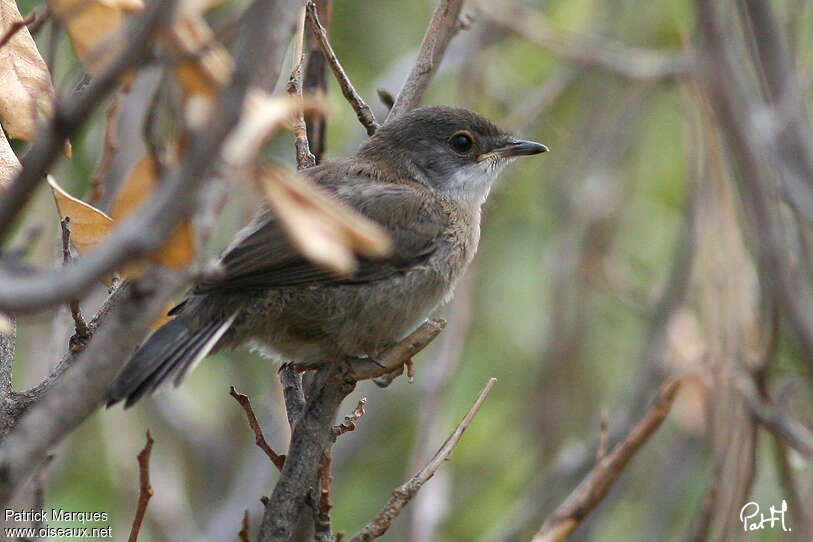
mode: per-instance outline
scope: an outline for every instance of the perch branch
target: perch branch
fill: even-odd
[[[752,416],[772,433],[809,459],[813,459],[813,434],[801,424],[784,414],[780,409],[760,398],[753,385],[743,379],[737,382],[737,390],[743,398]]]
[[[79,303],[79,299],[74,297],[68,303],[72,318],[74,322],[75,333],[70,340],[71,349],[79,349],[83,348],[90,336],[88,327],[82,315]],[[73,261],[70,250],[70,237],[71,233],[70,226],[70,218],[66,217],[60,222],[62,234],[63,265],[70,265]]]
[[[427,88],[430,81],[442,60],[449,43],[459,29],[458,21],[464,0],[440,0],[438,5],[434,12],[420,47],[416,62],[395,100],[385,122],[388,122],[418,106]]]
[[[472,406],[452,433],[438,450],[432,459],[417,473],[404,484],[395,489],[387,505],[379,512],[377,516],[352,538],[349,542],[367,542],[383,536],[390,527],[392,522],[421,488],[435,473],[442,464],[447,461],[457,445],[464,432],[468,427],[496,383],[497,379],[491,377],[476,398]]]
[[[258,447],[264,452],[279,471],[282,471],[285,457],[276,453],[268,444],[264,437],[262,429],[254,413],[248,396],[237,391],[234,386],[230,386],[230,394],[238,403],[245,412],[249,425],[255,436],[255,441]]]
[[[139,495],[136,512],[131,529],[128,542],[136,542],[142,525],[149,501],[154,493],[150,483],[149,468],[149,464],[152,448],[154,441],[151,436],[149,430],[146,433],[146,443],[144,447],[137,457],[139,468],[139,478],[140,482]]]
[[[593,469],[570,495],[545,521],[534,537],[532,542],[553,542],[563,540],[601,501],[616,481],[627,464],[642,446],[658,428],[669,413],[679,387],[680,381],[672,378],[661,387],[654,402],[624,440],[614,447],[612,451],[597,463]]]
[[[360,122],[366,129],[368,135],[373,135],[380,125],[377,122],[371,109],[356,90],[340,63],[328,40],[326,29],[320,23],[316,7],[313,2],[307,2],[307,18],[312,32],[329,64],[331,69],[339,84],[344,96],[353,108]]]

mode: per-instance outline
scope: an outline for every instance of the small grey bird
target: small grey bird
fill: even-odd
[[[214,350],[249,343],[260,347],[277,359],[308,365],[375,356],[413,331],[440,305],[450,299],[455,286],[475,254],[479,242],[481,209],[499,172],[516,156],[539,154],[548,150],[543,144],[515,139],[475,112],[449,107],[429,107],[414,110],[383,126],[363,144],[355,155],[305,170],[304,174],[333,196],[384,227],[392,237],[394,249],[390,256],[381,260],[361,259],[353,277],[338,277],[304,259],[291,244],[277,220],[266,207],[237,236],[222,256],[223,277],[197,283],[170,313],[176,317],[153,333],[134,355],[112,385],[108,406],[125,399],[127,407],[171,378],[177,386],[192,367]]]

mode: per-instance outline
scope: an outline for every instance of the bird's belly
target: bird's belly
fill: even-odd
[[[275,357],[304,364],[314,364],[367,355],[375,355],[388,346],[399,341],[419,326],[448,295],[452,286],[450,281],[435,273],[418,269],[399,277],[370,284],[315,287],[311,288],[285,288],[269,291],[253,301],[235,324],[236,342],[250,342]]]

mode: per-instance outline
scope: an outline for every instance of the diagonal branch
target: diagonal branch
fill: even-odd
[[[154,493],[150,483],[149,464],[152,449],[154,441],[148,430],[146,433],[146,443],[144,447],[137,457],[139,468],[139,476],[140,484],[139,495],[136,512],[129,537],[127,542],[136,542],[142,525],[149,501]]]
[[[366,525],[361,531],[351,538],[349,542],[368,542],[384,535],[393,521],[427,481],[431,478],[443,463],[448,460],[463,434],[470,424],[496,383],[497,379],[491,377],[476,398],[469,410],[455,429],[428,463],[417,473],[405,483],[394,490],[393,494],[388,503],[371,522]]]
[[[654,402],[624,440],[617,445],[610,453],[597,463],[593,469],[570,495],[545,521],[534,537],[532,542],[555,542],[563,540],[602,500],[618,478],[627,464],[642,446],[658,428],[669,413],[679,387],[680,381],[672,378],[661,387]]]
[[[385,121],[388,122],[418,106],[427,88],[430,81],[440,64],[449,43],[459,29],[458,20],[462,8],[463,0],[440,0],[435,10],[420,47],[417,59],[407,79],[401,89]]]

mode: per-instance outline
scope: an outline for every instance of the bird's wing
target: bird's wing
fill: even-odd
[[[323,188],[363,215],[383,226],[391,235],[394,249],[391,257],[374,260],[360,258],[358,270],[350,277],[339,277],[313,264],[300,255],[290,242],[277,219],[267,209],[260,216],[252,232],[225,252],[221,261],[226,273],[217,279],[204,281],[197,285],[193,293],[205,293],[212,290],[223,291],[247,290],[310,284],[335,284],[362,283],[386,279],[424,261],[431,254],[446,223],[444,212],[434,199],[430,199],[417,188],[400,184],[374,183],[368,178],[360,177],[341,184],[339,189],[328,179],[320,179]]]

